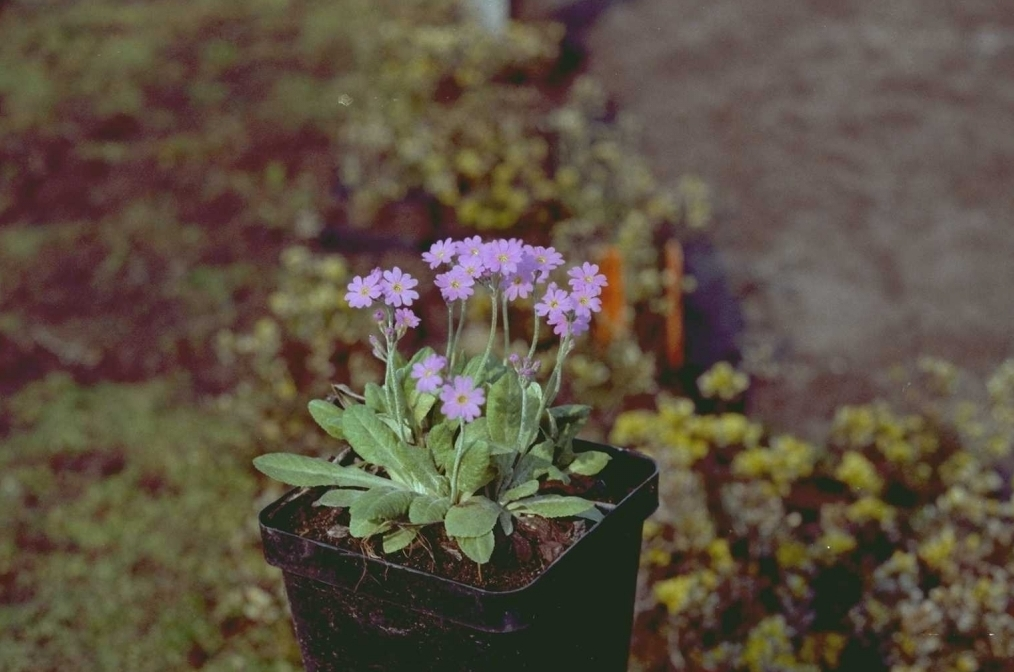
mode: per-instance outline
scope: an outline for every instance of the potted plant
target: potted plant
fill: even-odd
[[[420,323],[411,306],[418,299],[417,280],[397,267],[353,278],[345,298],[353,308],[371,309],[380,334],[369,337],[374,353],[385,365],[383,384],[368,384],[362,395],[338,385],[331,399],[310,401],[309,413],[326,432],[345,444],[342,458],[330,460],[272,452],[254,460],[259,471],[298,488],[267,507],[260,516],[266,559],[282,569],[305,665],[310,670],[550,670],[564,666],[597,671],[626,670],[642,524],[657,505],[657,468],[640,454],[575,439],[591,410],[582,405],[556,405],[564,360],[600,306],[599,294],[607,281],[590,262],[569,269],[567,290],[550,281],[563,259],[554,249],[525,245],[516,239],[485,242],[476,238],[440,241],[422,256],[432,268],[449,267],[434,278],[447,305],[448,339],[442,355],[425,346],[405,360],[397,346]],[[488,296],[490,327],[484,350],[469,357],[460,346],[470,300],[480,291]],[[525,353],[512,353],[509,323],[512,304],[532,303],[534,329]],[[540,325],[543,319],[560,339],[548,377],[540,383]]]

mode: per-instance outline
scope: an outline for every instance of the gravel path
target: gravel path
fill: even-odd
[[[836,405],[893,393],[886,371],[894,363],[911,363],[920,353],[941,356],[981,373],[1014,352],[1014,9],[1002,2],[931,0],[765,0],[631,0],[611,5],[588,32],[589,70],[645,127],[645,146],[660,176],[673,182],[682,174],[697,173],[713,187],[718,215],[714,235],[747,316],[746,354],[762,378],[755,383],[752,410],[777,425],[804,434],[818,434]]]

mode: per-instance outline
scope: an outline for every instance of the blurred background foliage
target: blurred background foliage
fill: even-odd
[[[739,413],[749,380],[730,363],[674,358],[681,304],[696,288],[671,243],[699,241],[712,216],[708,188],[691,176],[668,188],[658,182],[638,149],[638,125],[612,107],[599,86],[561,59],[562,25],[513,23],[497,40],[465,21],[452,0],[272,0],[130,1],[8,0],[0,11],[0,525],[0,670],[299,670],[279,578],[260,556],[255,512],[282,491],[249,468],[252,456],[281,447],[324,455],[333,449],[309,424],[304,404],[340,381],[357,387],[376,376],[376,364],[359,342],[364,319],[341,299],[347,278],[382,263],[421,269],[418,253],[435,238],[477,232],[556,244],[572,260],[592,259],[608,272],[614,289],[592,336],[571,359],[572,396],[598,407],[592,434],[649,451],[666,465],[662,507],[648,527],[634,663],[635,669],[848,669],[858,659],[876,669],[996,669],[1014,635],[1010,590],[1009,451],[1014,428],[1014,368],[1001,365],[986,391],[975,389],[947,362],[922,360],[902,414],[882,405],[841,409],[825,446],[776,435]],[[422,304],[425,324],[443,324],[438,305]],[[929,627],[958,635],[927,649]],[[833,601],[842,581],[855,590],[843,603]],[[674,392],[695,393],[704,415]],[[1010,637],[976,640],[986,627]]]

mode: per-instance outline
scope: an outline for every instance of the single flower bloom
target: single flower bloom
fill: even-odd
[[[484,244],[480,236],[472,236],[474,237],[464,239],[457,244],[458,262],[461,263],[467,259],[475,260],[481,262],[483,254]]]
[[[379,277],[372,273],[366,277],[355,276],[351,282],[347,285],[348,290],[345,297],[350,306],[354,308],[362,308],[371,306],[374,300],[379,298],[383,292],[379,281]]]
[[[422,258],[428,263],[430,268],[434,269],[443,264],[447,264],[451,263],[457,253],[458,243],[449,238],[435,243],[430,247],[428,252],[423,253]]]
[[[487,270],[479,257],[459,257],[456,268],[461,270],[465,274],[474,279],[479,279],[484,275]]]
[[[602,303],[597,291],[593,293],[594,288],[590,286],[586,286],[578,290],[573,291],[570,296],[571,304],[576,314],[590,317],[592,313],[597,313],[601,311],[602,307]]]
[[[523,258],[523,252],[522,243],[516,239],[498,239],[486,244],[483,249],[482,260],[487,269],[494,273],[509,274],[516,272]]]
[[[420,323],[420,319],[410,308],[399,308],[395,310],[395,328],[416,328]]]
[[[535,311],[538,316],[542,317],[571,309],[569,294],[564,290],[558,288],[555,283],[550,283],[547,288],[542,300],[535,307]]]
[[[590,326],[590,315],[582,315],[576,314],[570,321],[570,334],[573,336],[578,336],[588,331]]]
[[[460,266],[456,266],[449,271],[436,276],[434,283],[440,290],[445,301],[449,303],[456,300],[464,300],[473,295],[475,281],[472,277],[462,270]]]
[[[570,286],[574,290],[582,290],[586,289],[590,290],[593,295],[601,294],[601,291],[608,283],[606,276],[599,273],[599,269],[598,265],[585,262],[582,266],[571,268],[568,272]]]
[[[436,393],[440,388],[443,383],[442,372],[446,364],[446,358],[434,353],[420,362],[413,365],[410,376],[417,381],[417,390],[426,393]]]
[[[562,255],[552,247],[535,246],[530,248],[530,253],[532,256],[539,272],[538,280],[543,281],[548,277],[550,273],[564,263]]]
[[[460,419],[464,422],[471,422],[481,415],[480,406],[485,403],[485,394],[482,388],[476,388],[471,377],[467,376],[455,376],[453,383],[444,385],[441,389],[440,399],[443,403],[441,410],[448,419]]]
[[[383,271],[383,279],[381,283],[386,303],[392,307],[411,306],[414,301],[419,298],[419,294],[413,288],[419,283],[411,275],[402,272],[399,267],[394,267],[391,271]]]
[[[547,320],[548,324],[554,327],[554,334],[562,338],[567,335],[576,336],[586,332],[590,324],[590,315],[577,314],[572,311],[566,311],[560,310],[550,314]]]
[[[534,289],[534,284],[530,274],[520,271],[510,275],[503,280],[502,287],[508,301],[513,301],[519,298],[527,298]]]

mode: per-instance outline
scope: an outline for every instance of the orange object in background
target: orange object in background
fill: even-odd
[[[666,351],[666,360],[670,367],[677,368],[683,366],[685,343],[684,339],[682,281],[684,273],[684,258],[682,246],[676,239],[671,239],[666,242],[664,249],[664,260],[666,299],[667,308],[665,316]]]
[[[609,245],[600,260],[600,272],[606,276],[608,283],[601,293],[602,309],[595,322],[593,335],[596,343],[601,346],[606,346],[619,339],[628,338],[630,330],[630,311],[628,310],[625,285],[625,265],[621,251],[617,245]]]

